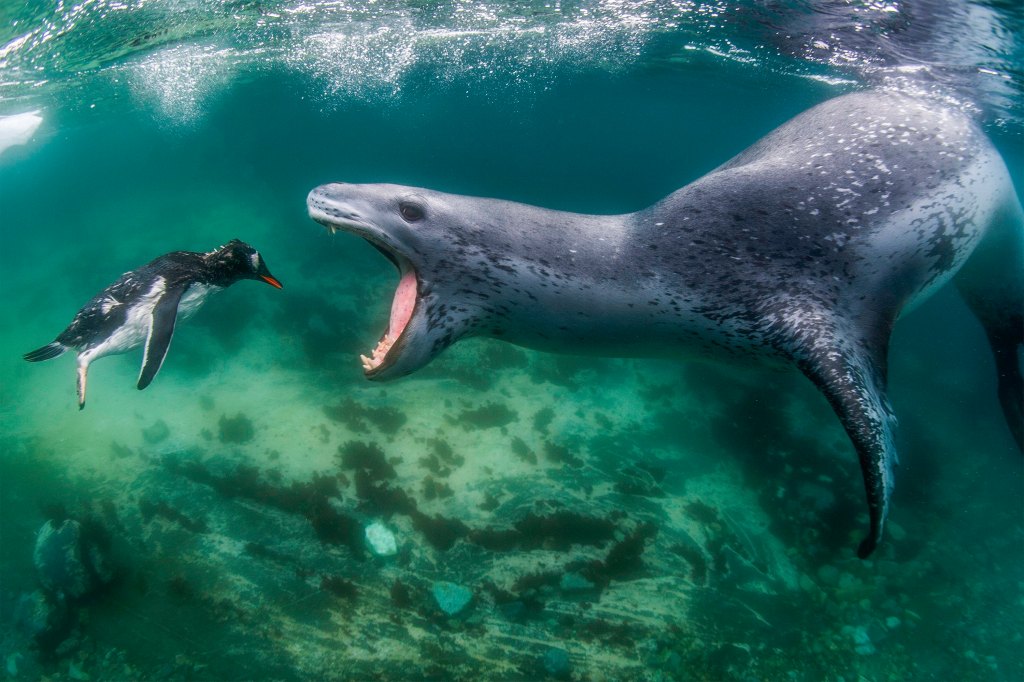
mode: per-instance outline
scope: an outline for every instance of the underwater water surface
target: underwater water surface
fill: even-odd
[[[1024,466],[999,409],[985,335],[950,286],[898,324],[889,359],[900,463],[887,538],[868,561],[854,555],[867,517],[860,470],[852,447],[825,399],[801,375],[754,366],[544,354],[485,339],[465,340],[410,377],[380,385],[364,379],[357,356],[372,348],[386,322],[397,275],[385,258],[356,236],[330,235],[306,216],[305,195],[322,182],[391,182],[589,213],[636,211],[713,169],[798,113],[835,95],[869,87],[897,88],[972,112],[1003,154],[1020,191],[1024,184],[1024,16],[1015,3],[325,2],[106,1],[25,3],[0,0],[0,117],[0,162],[0,674],[10,679],[131,679],[1018,680],[1024,677]],[[52,340],[86,301],[123,273],[173,250],[208,251],[236,237],[256,246],[284,289],[245,280],[218,294],[179,328],[154,384],[135,390],[142,349],[100,359],[90,369],[88,406],[78,411],[72,357],[31,365],[21,355]],[[80,597],[56,597],[36,550],[41,529],[75,520],[92,588]]]

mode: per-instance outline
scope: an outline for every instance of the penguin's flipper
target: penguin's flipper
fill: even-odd
[[[138,380],[137,387],[141,391],[151,383],[160,369],[166,356],[174,331],[179,302],[187,287],[182,286],[169,289],[164,292],[154,307],[149,332],[147,338],[142,366]]]

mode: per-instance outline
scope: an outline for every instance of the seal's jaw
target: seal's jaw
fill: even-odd
[[[308,202],[310,217],[325,227],[332,235],[340,231],[350,233],[363,238],[384,255],[399,271],[399,283],[393,295],[388,325],[370,353],[359,355],[364,374],[368,379],[382,381],[409,374],[430,361],[434,354],[423,351],[433,345],[427,338],[423,298],[427,289],[422,280],[410,250],[399,243],[395,237],[365,216],[373,211],[358,211],[352,206],[331,199],[318,189],[311,193]]]
[[[415,269],[410,267],[406,269],[399,266],[401,277],[393,298],[388,326],[370,355],[359,355],[365,375],[370,379],[384,378],[389,368],[393,367],[410,340],[407,335],[409,324],[415,313],[419,298],[418,294],[419,288]]]

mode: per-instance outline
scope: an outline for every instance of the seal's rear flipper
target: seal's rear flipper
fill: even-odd
[[[875,334],[874,342],[860,341],[855,334],[831,328],[826,321],[823,328],[804,327],[798,334],[800,341],[793,354],[799,368],[825,395],[855,446],[862,471],[869,510],[870,524],[869,533],[857,550],[858,557],[864,559],[872,553],[882,537],[894,481],[893,474],[897,459],[892,433],[895,420],[886,397],[886,357],[889,325],[881,325],[885,332]]]
[[[1000,377],[1000,398],[1005,416],[1020,450],[1024,454],[1024,381],[1019,361],[1013,367]],[[1018,341],[1017,347],[1021,348],[1022,342]]]
[[[1024,453],[1024,377],[1022,377],[1021,362],[1018,354],[1024,345],[1024,316],[1018,314],[1000,329],[986,324],[986,331],[995,360],[998,382],[998,397],[1009,428],[1020,450]]]
[[[1013,205],[1002,215],[998,217],[992,231],[978,247],[956,277],[955,281],[966,303],[981,323],[988,339],[994,358],[997,375],[999,400],[1009,428],[1019,448],[1024,452],[1024,383],[1021,353],[1024,348],[1024,214],[1018,201],[1012,201]]]

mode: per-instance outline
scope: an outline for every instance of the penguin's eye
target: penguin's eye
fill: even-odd
[[[399,212],[404,220],[411,223],[423,219],[424,215],[424,211],[422,207],[414,202],[404,201],[399,204]]]

